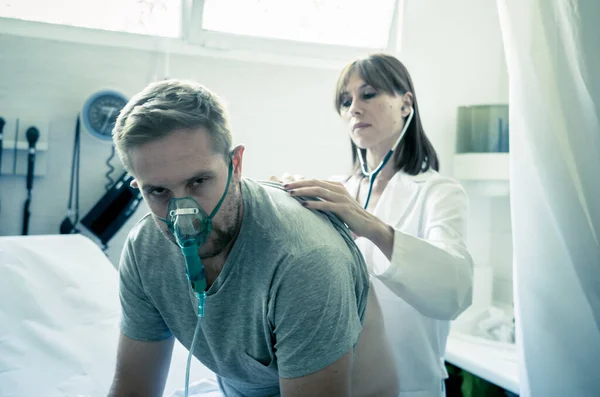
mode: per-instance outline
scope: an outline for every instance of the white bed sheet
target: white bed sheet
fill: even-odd
[[[106,396],[111,383],[116,359],[120,314],[117,271],[99,248],[89,239],[80,235],[48,235],[50,236],[0,237],[0,397],[57,396]],[[165,391],[166,397],[183,387],[187,350],[176,341]],[[215,375],[194,358],[191,373],[191,380],[208,379],[207,385],[214,385]]]

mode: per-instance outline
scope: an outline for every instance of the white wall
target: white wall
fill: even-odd
[[[405,62],[413,77],[422,114],[424,127],[440,156],[442,173],[452,174],[452,160],[455,150],[457,107],[467,105],[508,103],[508,79],[497,9],[495,0],[463,0],[449,1],[427,0],[406,0],[401,59]],[[506,304],[512,304],[512,248],[509,197],[482,197],[477,190],[466,184],[471,206],[467,243],[477,265],[492,266],[495,274],[493,295],[496,301]]]
[[[333,108],[332,93],[337,75],[336,71],[184,56],[173,56],[170,60],[170,77],[196,79],[224,97],[230,111],[235,142],[246,144],[244,172],[247,176],[259,179],[289,171],[322,177],[345,172],[349,166],[348,138]],[[32,117],[50,122],[46,176],[35,179],[31,212],[30,234],[56,233],[66,211],[75,119],[87,97],[98,90],[107,88],[116,89],[129,96],[140,90],[156,76],[162,78],[164,55],[147,52],[85,45],[3,35],[0,39],[0,115],[6,119]],[[84,133],[81,157],[81,211],[83,216],[103,194],[106,168],[104,163],[110,152],[110,147]],[[22,206],[26,195],[25,178],[1,175],[0,180],[0,235],[20,234]],[[123,241],[116,239],[112,245],[119,249]]]
[[[426,131],[431,138],[441,158],[443,170],[451,174],[456,134],[456,110],[458,106],[480,104],[508,103],[508,80],[503,52],[502,41],[495,0],[460,0],[450,1],[428,0],[406,0],[401,58],[409,69],[414,81]]]
[[[277,65],[201,57],[172,55],[169,64],[169,77],[196,79],[217,92],[227,101],[232,121],[235,141],[246,145],[244,172],[248,177],[261,178],[288,171],[319,177],[346,172],[349,165],[349,145],[345,131],[332,107],[332,94],[337,75],[335,70]],[[0,116],[7,118],[34,116],[51,124],[46,176],[35,179],[30,232],[34,234],[56,233],[66,210],[73,134],[75,117],[87,97],[99,89],[112,88],[130,96],[154,79],[164,77],[164,55],[150,52],[0,35]],[[406,0],[401,59],[411,71],[426,131],[439,153],[444,174],[451,174],[456,132],[456,107],[463,105],[507,102],[507,78],[495,0],[458,0],[451,2],[432,0]],[[110,148],[84,133],[81,166],[81,211],[84,215],[102,195],[104,187],[105,160]],[[0,181],[0,235],[20,234],[22,207],[26,192],[24,177],[1,176]],[[490,263],[490,236],[503,228],[497,230],[492,218],[492,200],[470,194],[472,203],[471,229],[485,233],[469,233],[469,243],[477,263]],[[127,229],[146,211],[144,205],[111,242],[108,256],[116,263]],[[497,259],[503,266],[510,268],[510,261]]]

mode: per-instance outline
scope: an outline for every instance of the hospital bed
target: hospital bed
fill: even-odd
[[[50,236],[0,237],[0,397],[59,396],[89,397],[106,396],[110,387],[114,370],[119,332],[120,311],[117,271],[96,244],[82,235],[48,235]],[[187,350],[176,341],[164,396],[181,396],[184,381]],[[202,379],[205,392],[216,387],[215,375],[194,358],[191,370],[191,380]],[[203,395],[220,395],[212,392]]]

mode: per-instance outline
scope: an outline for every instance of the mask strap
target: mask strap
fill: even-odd
[[[209,216],[211,220],[219,210],[227,195],[233,171],[233,160],[231,157],[228,172],[228,177],[225,190],[220,200],[214,209]]]

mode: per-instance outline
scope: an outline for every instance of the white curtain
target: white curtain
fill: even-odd
[[[514,254],[515,307],[521,396],[535,397],[568,396],[600,396],[600,76],[600,0],[497,0],[509,76],[509,88],[511,151],[511,196]]]

